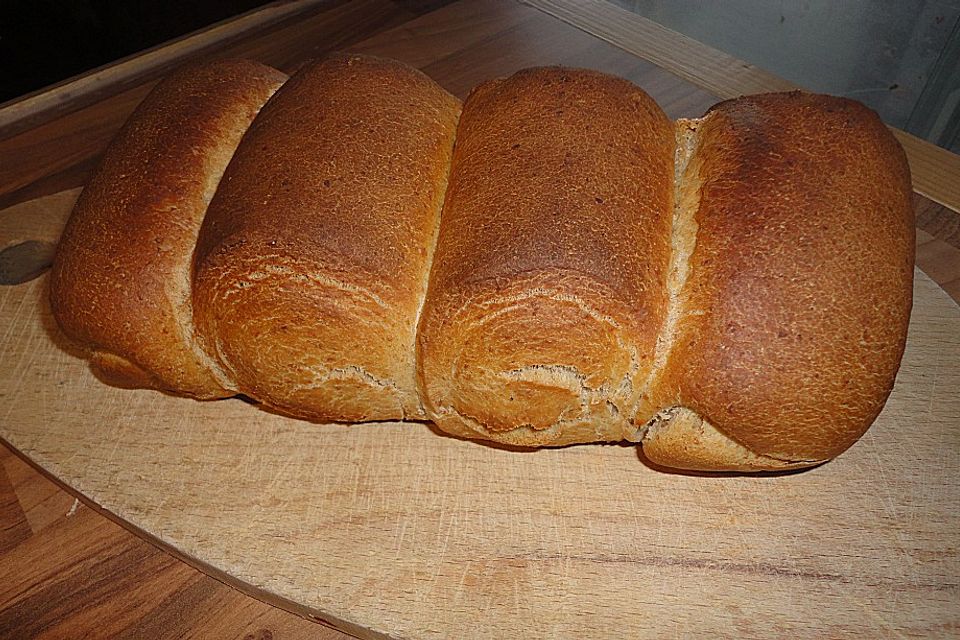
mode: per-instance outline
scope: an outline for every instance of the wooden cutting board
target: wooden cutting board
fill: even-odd
[[[237,400],[200,403],[148,391],[119,390],[99,383],[58,334],[46,305],[46,277],[0,289],[0,437],[91,502],[209,572],[277,604],[362,636],[450,638],[464,634],[498,637],[596,637],[648,635],[860,636],[894,632],[950,635],[960,629],[960,307],[919,270],[908,345],[895,390],[876,424],[858,444],[834,462],[802,473],[764,476],[714,476],[665,472],[648,467],[634,446],[594,445],[522,453],[449,437],[422,423],[320,425],[279,417]],[[0,211],[0,248],[30,240],[54,242],[77,189]]]

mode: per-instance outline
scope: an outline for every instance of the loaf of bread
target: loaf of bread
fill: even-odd
[[[65,334],[89,352],[94,369],[106,380],[117,385],[149,387],[202,398],[233,396],[232,386],[196,343],[191,310],[191,263],[199,227],[230,158],[260,108],[287,76],[262,64],[244,60],[223,60],[184,68],[158,84],[133,113],[107,149],[96,172],[83,191],[64,230],[53,265],[50,282],[52,311]]]
[[[892,388],[905,342],[912,292],[914,233],[909,174],[903,151],[874,113],[854,101],[797,92],[744,97],[721,103],[697,120],[670,121],[648,95],[627,81],[589,70],[534,68],[478,86],[462,104],[423,74],[397,62],[341,53],[303,67],[269,99],[240,141],[240,133],[284,77],[257,65],[194,68],[164,82],[124,127],[77,206],[59,250],[50,291],[55,315],[66,334],[90,348],[95,367],[123,373],[124,382],[205,398],[242,393],[276,411],[317,421],[430,420],[453,435],[528,447],[629,439],[640,443],[652,463],[685,469],[750,471],[810,466],[835,457],[854,443],[876,418]],[[240,69],[259,69],[264,87],[236,80]],[[186,98],[196,87],[222,86],[212,98]],[[188,128],[188,141],[177,139],[163,127]]]

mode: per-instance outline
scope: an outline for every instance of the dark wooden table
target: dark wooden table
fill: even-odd
[[[789,88],[791,84],[600,1],[531,0],[527,3],[502,0],[448,2],[369,0],[278,3],[9,104],[0,109],[0,208],[84,184],[102,148],[158,77],[189,60],[212,56],[247,56],[289,71],[306,59],[334,49],[350,49],[403,59],[444,80],[447,88],[462,97],[474,84],[503,70],[543,64],[600,67],[633,80],[652,94],[672,117],[698,116],[719,98],[751,92]],[[4,446],[0,448],[0,577],[0,637],[287,638],[342,638],[346,635],[249,597],[165,553],[84,504]],[[960,158],[909,137],[900,136],[910,156],[917,190],[918,265],[957,301],[960,294]]]

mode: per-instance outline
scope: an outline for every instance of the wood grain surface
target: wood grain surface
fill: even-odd
[[[345,635],[245,595],[178,560],[87,507],[5,447],[0,448],[0,575],[17,578],[5,580],[0,588],[0,638],[79,638],[114,637],[161,638],[237,638],[265,640],[272,638],[296,638],[339,639]]]
[[[0,290],[2,437],[33,439],[32,456],[58,458],[52,470],[77,488],[127,517],[185,551],[221,549],[220,568],[252,583],[250,561],[222,532],[233,533],[274,559],[258,587],[305,602],[357,635],[502,637],[516,635],[518,620],[529,636],[682,635],[699,631],[749,636],[897,635],[950,637],[958,632],[958,405],[956,306],[922,277],[907,360],[891,405],[868,437],[838,461],[799,476],[719,479],[661,473],[648,469],[629,447],[599,446],[523,455],[439,436],[421,424],[323,428],[277,418],[235,401],[201,404],[151,393],[111,390],[92,380],[83,363],[50,345],[55,333],[36,330],[42,280]],[[339,637],[343,635],[247,596],[192,568],[82,505],[17,456],[4,452],[0,476],[0,575],[15,576],[0,593],[0,637]],[[381,32],[352,48],[411,61],[461,95],[480,80],[534,64],[560,63],[605,69],[639,82],[674,116],[698,115],[717,97],[636,56],[530,7],[508,2],[461,2],[409,21],[422,5],[378,3],[381,19],[353,14],[367,2],[345,3],[266,34],[249,33],[250,55],[287,68],[333,41],[338,46]],[[0,203],[9,204],[81,184],[99,150],[146,89],[134,87],[111,97],[109,88],[75,113],[0,139],[0,159],[24,158],[25,169],[0,161]],[[957,215],[918,196],[918,264],[955,297],[959,288]],[[0,240],[54,238],[72,192],[0,213]],[[396,562],[391,572],[376,568],[383,557]],[[61,146],[68,159],[45,165]],[[83,482],[95,467],[100,489]],[[189,517],[197,532],[171,524]],[[200,508],[213,490],[219,506]]]

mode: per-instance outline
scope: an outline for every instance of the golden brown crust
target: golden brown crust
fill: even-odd
[[[779,471],[809,467],[823,462],[823,460],[783,460],[757,454],[731,439],[691,410],[681,407],[673,407],[659,413],[643,433],[642,446],[645,457],[653,463],[665,467],[701,471],[736,471],[740,472]]]
[[[507,79],[484,83],[469,96],[461,118],[451,177],[418,341],[421,390],[431,418],[446,432],[522,445],[552,445],[621,438],[629,429],[629,411],[647,371],[667,301],[663,286],[669,251],[669,211],[672,199],[674,135],[672,124],[649,96],[627,81],[593,71],[556,68],[526,69]]]
[[[51,301],[55,317],[65,333],[90,351],[93,365],[109,381],[130,386],[147,386],[204,398],[232,395],[225,383],[210,368],[210,363],[194,344],[190,307],[190,262],[201,220],[219,179],[241,137],[261,106],[286,77],[282,73],[260,64],[243,60],[224,60],[188,67],[161,82],[135,111],[108,148],[94,177],[84,190],[64,230],[51,275]]]
[[[194,294],[197,325],[208,349],[235,379],[241,391],[281,411],[310,419],[351,421],[423,417],[416,390],[414,356],[416,322],[425,290],[430,260],[452,152],[459,102],[422,73],[401,63],[367,56],[336,55],[303,66],[266,106],[243,141],[227,171],[202,228],[197,249]]]
[[[449,433],[528,447],[631,438],[659,465],[711,471],[797,469],[831,459],[851,445],[876,417],[891,390],[905,342],[912,292],[914,232],[908,168],[901,148],[873,112],[850,100],[800,93],[751,96],[718,104],[702,119],[672,124],[648,96],[626,81],[588,70],[533,68],[477,87],[460,115],[459,102],[418,71],[400,63],[366,56],[336,55],[306,65],[262,110],[227,166],[245,128],[285,76],[256,62],[226,61],[195,67],[160,83],[115,139],[66,228],[50,282],[54,314],[66,333],[87,348],[95,371],[113,384],[154,387],[208,398],[243,392],[282,412],[317,420],[431,419]]]
[[[892,388],[904,346],[912,298],[914,235],[909,172],[903,151],[876,115],[857,102],[826,96],[794,93],[744,97],[716,105],[698,125],[699,201],[695,247],[683,293],[683,311],[666,370],[655,391],[654,405],[687,407],[752,453],[784,460],[823,460],[833,458],[854,443],[875,419]]]

